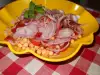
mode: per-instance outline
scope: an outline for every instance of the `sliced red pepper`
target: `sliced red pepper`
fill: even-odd
[[[43,16],[38,19],[42,22],[44,21],[44,17],[46,16]]]
[[[48,17],[47,16],[47,21],[50,22],[52,20]]]
[[[78,35],[78,33],[74,31],[75,35]]]
[[[9,41],[10,40],[14,41],[14,38],[12,36],[8,36],[3,40]]]
[[[59,26],[56,31],[56,36],[58,34],[61,29],[61,25],[57,25],[55,26]]]
[[[37,40],[31,39],[30,40],[30,41],[33,45],[38,46],[42,43],[41,42]]]
[[[17,28],[24,27],[26,25],[23,23],[28,22],[30,21],[26,20],[22,20],[19,22],[15,23],[16,27],[11,30],[14,34],[15,33]]]
[[[63,48],[68,44],[70,43],[67,42],[65,43],[64,44],[64,45],[60,47],[62,49]],[[61,50],[63,51],[67,50],[65,49]]]
[[[30,22],[30,19],[26,19],[22,20],[24,22],[22,23],[26,23]]]
[[[42,42],[46,43],[49,41],[45,40]]]
[[[46,16],[43,16],[40,18],[41,22],[44,22],[44,18],[46,18],[46,21],[49,22],[52,20],[50,18]]]
[[[10,30],[13,31],[11,32],[15,33],[17,28],[16,27]]]
[[[56,47],[56,45],[50,45],[49,48],[55,49]]]
[[[42,33],[41,32],[37,32],[35,36],[36,37],[41,37]]]

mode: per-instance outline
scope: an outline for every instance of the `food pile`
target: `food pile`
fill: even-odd
[[[66,48],[68,48],[71,43],[72,40],[76,40],[82,37],[83,31],[81,27],[81,24],[78,23],[78,20],[80,16],[72,14],[65,14],[63,10],[51,9],[53,10],[48,9],[41,5],[37,5],[35,4],[31,1],[29,5],[29,8],[25,9],[20,16],[14,23],[14,26],[12,28],[8,28],[5,33],[6,33],[7,37],[4,39],[8,41],[13,45],[16,46],[22,50],[32,50],[38,54],[44,56],[51,56],[59,54],[62,51],[66,50]]]

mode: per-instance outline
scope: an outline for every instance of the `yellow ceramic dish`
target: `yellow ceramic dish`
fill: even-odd
[[[10,23],[12,22],[11,21],[16,19],[26,7],[27,9],[30,1],[31,0],[18,0],[16,1],[11,3],[6,6],[1,10],[0,11],[0,42],[1,44],[5,44],[8,45],[8,46],[12,53],[13,52],[15,54],[24,54],[28,53],[26,52],[31,53],[37,57],[43,60],[53,62],[58,62],[67,60],[71,58],[79,51],[83,44],[84,45],[88,45],[92,43],[94,39],[94,33],[98,30],[99,26],[95,18],[87,11],[82,7],[72,2],[65,0],[33,0],[33,2],[35,2],[37,4],[43,4],[41,5],[45,6],[50,9],[60,9],[65,11],[67,13],[65,14],[71,13],[80,15],[80,18],[78,22],[82,24],[86,24],[81,26],[83,27],[82,28],[84,29],[84,33],[83,37],[72,43],[69,48],[65,50],[66,51],[60,53],[60,55],[50,57],[50,58],[45,57],[41,56],[30,50],[25,50],[18,52],[14,49],[16,48],[12,46],[9,42],[5,41],[4,40],[5,36],[6,37],[4,33],[4,29],[5,31],[6,27],[10,27],[14,25]]]

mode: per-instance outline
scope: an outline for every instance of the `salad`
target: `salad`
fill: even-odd
[[[32,50],[38,54],[42,56],[48,56],[59,55],[59,53],[65,50],[70,46],[71,42],[80,38],[82,38],[81,37],[83,33],[83,29],[81,28],[81,24],[78,23],[78,19],[81,17],[79,15],[69,14],[64,14],[66,13],[62,10],[53,9],[51,10],[41,5],[37,5],[31,1],[29,5],[29,8],[25,9],[15,22],[14,21],[14,26],[11,28],[7,28],[5,32],[5,34],[8,36],[4,39],[7,41],[11,43],[11,45],[16,46],[21,50]]]

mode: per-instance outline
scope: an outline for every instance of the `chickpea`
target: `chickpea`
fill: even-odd
[[[56,56],[57,54],[56,53],[52,54]]]
[[[27,37],[26,39],[25,37],[23,40],[24,43],[28,41]]]
[[[21,45],[19,42],[18,47],[22,47],[22,43]]]
[[[74,40],[71,40],[71,43],[74,43]]]
[[[27,43],[30,44],[31,43],[28,38]]]
[[[60,46],[58,45],[55,46],[57,47],[55,48],[60,49]]]
[[[6,35],[12,35],[11,29],[8,27],[5,31]]]
[[[37,51],[39,48],[39,46],[34,46],[34,47]]]
[[[49,51],[48,50],[41,50],[44,51],[42,52],[43,53],[42,55],[46,57],[48,57],[49,56]],[[44,52],[44,53],[43,52]]]
[[[49,51],[49,55],[52,56],[53,54],[53,52],[51,51]]]
[[[24,42],[22,41],[18,42],[21,44],[24,44]]]
[[[41,47],[39,48],[43,50],[44,48],[45,47]]]
[[[18,36],[17,41],[20,41],[21,38],[19,37]]]
[[[54,40],[55,38],[56,37],[51,37],[51,40]]]
[[[36,51],[36,49],[35,48],[31,48],[31,50]]]
[[[48,57],[49,55],[49,51],[47,49],[46,52],[44,56]]]
[[[24,43],[23,47],[24,45],[24,47],[28,47],[28,43]]]
[[[20,42],[19,41],[15,41],[15,43],[17,46]]]
[[[38,53],[40,55],[42,52],[39,48],[37,51],[37,55]]]
[[[23,46],[22,49],[25,50],[27,48]]]
[[[43,57],[45,55],[47,51],[45,50],[46,49],[42,50],[42,52]]]
[[[29,47],[33,48],[35,46],[31,43],[30,42]]]
[[[81,38],[83,36],[79,35],[78,38]]]

